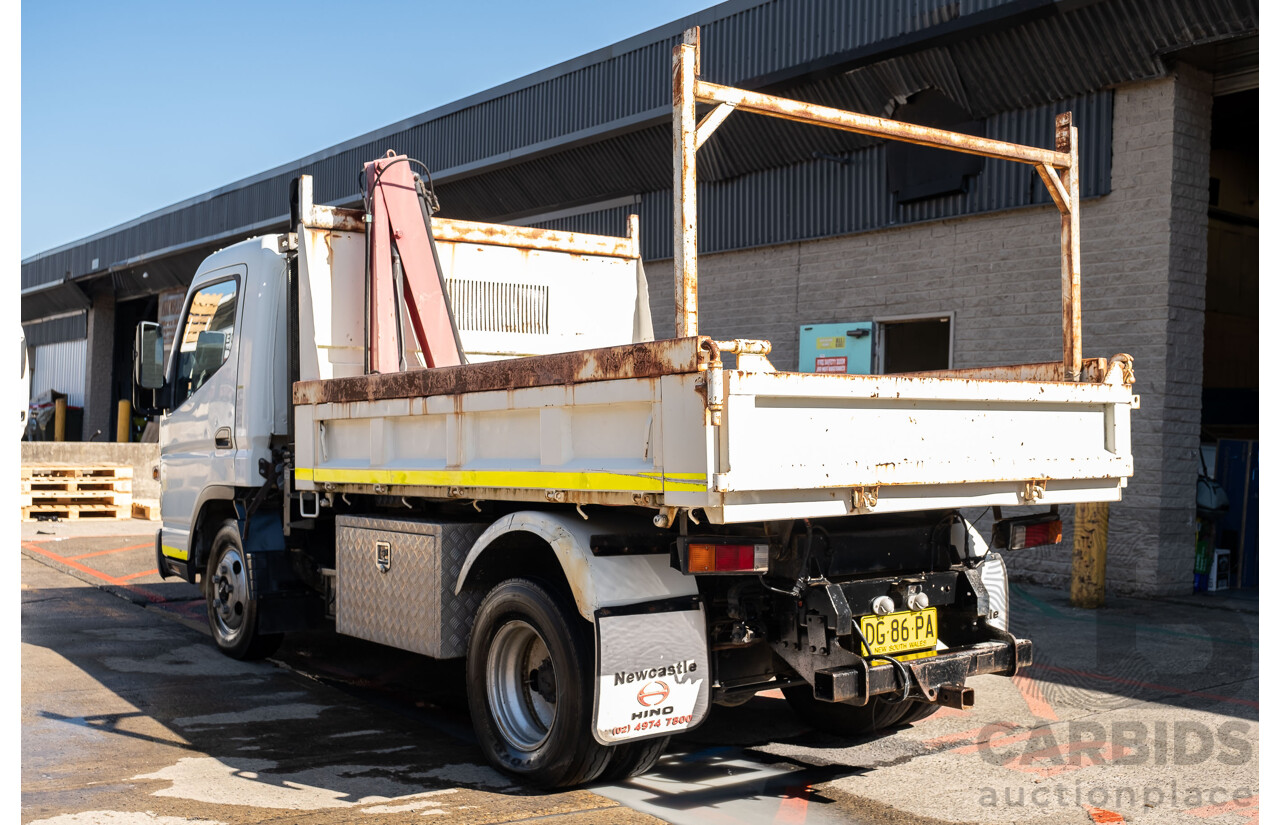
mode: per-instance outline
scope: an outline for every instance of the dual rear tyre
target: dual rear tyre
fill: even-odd
[[[599,744],[592,735],[595,675],[592,625],[580,618],[566,596],[539,580],[518,578],[498,584],[484,599],[474,620],[467,652],[468,703],[480,747],[493,766],[544,788],[571,786],[598,780],[615,781],[650,770],[665,749],[666,736],[608,747]]]

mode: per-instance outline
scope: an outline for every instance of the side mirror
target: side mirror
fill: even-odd
[[[163,357],[164,347],[163,334],[159,324],[155,322],[144,321],[139,323],[135,331],[133,377],[133,409],[142,415],[151,416],[159,414],[167,408]]]
[[[151,390],[159,389],[164,385],[163,352],[164,345],[162,330],[157,322],[143,321],[138,324],[135,335],[134,350],[134,381],[137,386]]]

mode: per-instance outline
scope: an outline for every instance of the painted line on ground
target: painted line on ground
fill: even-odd
[[[25,550],[37,554],[104,583],[136,594],[153,603],[163,603],[168,601],[166,598],[144,587],[129,583],[129,580],[158,572],[158,570],[151,570],[136,574],[130,574],[123,577],[115,577],[74,560],[38,546],[30,541],[24,540],[19,545]]]
[[[109,584],[121,586],[124,582],[114,577],[69,558],[37,546],[27,541],[22,541],[22,547],[101,580]]]
[[[73,556],[64,557],[69,560],[81,560],[94,557],[118,553],[128,551],[154,547],[154,543],[144,543],[130,546],[92,552]]]
[[[1037,681],[1020,673],[1013,676],[1012,680],[1027,705],[1028,709],[1033,716],[1051,721],[1058,721],[1058,716],[1051,706],[1044,697]]]

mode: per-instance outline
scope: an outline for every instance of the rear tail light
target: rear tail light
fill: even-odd
[[[768,568],[769,544],[729,544],[689,543],[688,547],[686,572],[693,573],[758,572],[766,572]]]
[[[1062,521],[1057,518],[1047,519],[1042,516],[1025,519],[1011,519],[996,523],[993,532],[993,547],[997,549],[1017,550],[1060,543],[1062,539]]]

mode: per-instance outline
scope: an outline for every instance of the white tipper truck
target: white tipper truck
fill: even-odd
[[[291,232],[249,239],[211,255],[194,275],[168,360],[158,324],[142,323],[135,338],[135,404],[160,416],[162,519],[155,546],[160,573],[201,585],[215,645],[237,659],[268,655],[287,631],[322,628],[438,658],[465,657],[469,705],[479,744],[494,766],[546,788],[638,774],[654,766],[671,735],[700,725],[713,704],[738,705],[760,691],[780,689],[799,714],[830,732],[857,735],[918,721],[941,706],[970,707],[974,674],[1012,674],[1031,662],[1031,642],[1011,636],[1006,565],[958,510],[993,507],[995,549],[1060,542],[1059,505],[1117,500],[1133,468],[1130,439],[1132,359],[1079,357],[1078,163],[1069,115],[1060,118],[1055,150],[1000,143],[705,83],[696,77],[697,34],[691,31],[674,51],[677,336],[654,341],[635,221],[621,238],[447,220],[434,215],[433,193],[402,155],[368,163],[363,210],[316,205],[306,175],[293,185]],[[697,334],[695,153],[712,129],[732,111],[770,115],[1035,165],[1062,212],[1064,361],[910,375],[801,374],[774,370],[766,341],[719,341]],[[700,124],[693,119],[697,102],[716,104]]]

